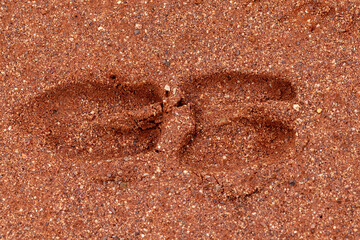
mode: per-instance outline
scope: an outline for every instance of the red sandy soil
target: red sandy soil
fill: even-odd
[[[207,1],[203,0],[183,1],[124,1],[74,0],[70,1],[4,1],[0,3],[0,101],[1,105],[0,144],[0,239],[360,239],[360,143],[359,131],[360,91],[359,51],[360,45],[360,4],[354,1]]]

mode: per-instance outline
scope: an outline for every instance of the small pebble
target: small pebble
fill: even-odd
[[[322,111],[321,107],[320,109],[319,107],[316,111],[318,111],[316,112],[320,114]]]
[[[290,186],[295,186],[296,182],[295,180],[290,180],[289,183]]]
[[[164,60],[162,61],[164,65],[169,66],[170,66],[170,62],[168,60]]]
[[[167,83],[164,88],[165,90],[169,92],[171,89],[169,85]]]
[[[135,30],[134,33],[136,35],[138,35],[140,32],[140,30]]]
[[[300,105],[298,104],[294,104],[293,107],[294,110],[299,111],[300,109]]]

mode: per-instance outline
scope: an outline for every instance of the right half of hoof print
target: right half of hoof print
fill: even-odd
[[[41,136],[42,145],[50,151],[72,158],[88,158],[92,159],[101,158],[111,158],[132,155],[151,150],[155,145],[160,133],[159,125],[162,120],[162,97],[158,88],[152,84],[146,83],[134,85],[125,85],[119,84],[111,85],[86,81],[71,83],[51,88],[31,99],[25,104],[18,107],[15,120],[21,129],[31,135]]]
[[[208,172],[230,172],[239,171],[263,164],[275,163],[281,159],[288,157],[294,147],[295,132],[293,126],[295,115],[291,105],[296,96],[295,90],[290,82],[279,78],[260,75],[250,75],[238,73],[217,73],[192,80],[184,85],[186,102],[194,105],[196,129],[194,136],[181,150],[181,162],[197,170]]]

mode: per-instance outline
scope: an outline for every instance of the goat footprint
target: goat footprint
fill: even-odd
[[[31,99],[25,104],[18,107],[16,121],[23,130],[31,135],[41,137],[44,147],[67,157],[86,158],[113,158],[136,154],[147,151],[153,148],[160,133],[159,125],[162,120],[162,97],[158,88],[152,84],[146,83],[134,85],[124,85],[120,84],[112,85],[87,81],[70,83],[51,88]]]
[[[262,165],[275,163],[288,156],[293,151],[295,134],[293,125],[295,117],[291,104],[296,96],[295,91],[291,83],[282,79],[269,76],[249,75],[234,72],[230,73],[220,73],[199,78],[184,84],[185,96],[185,104],[191,104],[193,108],[195,121],[195,131],[191,139],[180,151],[181,163],[206,174],[217,175],[216,183],[222,175],[229,182],[229,176],[236,176],[229,185],[236,186],[234,190],[237,194],[250,193],[246,191],[257,191],[258,186],[254,185],[246,190],[241,185],[249,180],[244,177],[249,169],[255,169]]]

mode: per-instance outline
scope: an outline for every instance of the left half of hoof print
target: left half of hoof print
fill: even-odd
[[[72,158],[83,158],[100,159],[128,156],[151,150],[155,145],[160,133],[159,125],[162,121],[162,97],[158,88],[150,83],[145,83],[134,85],[109,85],[92,82],[77,82],[57,86],[50,89],[29,100],[26,104],[19,106],[14,119],[23,131],[41,138],[43,147],[58,154]]]

